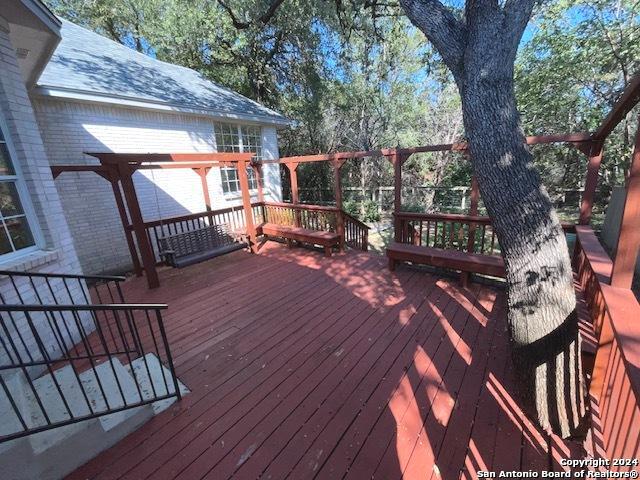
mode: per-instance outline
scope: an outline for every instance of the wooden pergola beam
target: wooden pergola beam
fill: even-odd
[[[247,152],[243,153],[220,153],[208,152],[186,153],[123,153],[101,152],[84,152],[85,154],[99,159],[104,164],[137,163],[167,163],[214,162],[227,163],[250,162],[256,153]]]
[[[344,160],[373,157],[373,156],[386,157],[390,158],[397,152],[401,153],[404,157],[417,153],[435,152],[444,151],[464,151],[468,148],[465,142],[429,145],[409,148],[391,148],[366,151],[361,151],[339,152],[328,154],[318,154],[298,156],[283,157],[279,159],[262,161],[261,163],[268,164],[273,163],[280,164],[314,162]],[[585,132],[578,133],[531,136],[526,137],[526,144],[531,145],[557,143],[567,143],[576,144],[593,141],[592,134]]]
[[[631,110],[640,100],[640,73],[634,76],[624,90],[622,94],[591,138],[597,141],[604,141],[613,130],[626,116]]]

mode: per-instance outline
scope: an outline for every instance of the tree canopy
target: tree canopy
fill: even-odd
[[[280,146],[283,155],[443,143],[464,139],[459,97],[451,76],[433,48],[393,2],[320,2],[305,0],[52,0],[48,2],[56,13],[151,56],[195,69],[209,78],[277,110],[296,121],[295,126],[281,133]],[[627,0],[564,0],[546,3],[535,13],[521,43],[516,62],[516,94],[526,134],[558,133],[593,130],[613,103],[632,74],[638,71],[640,55],[640,4]],[[534,158],[552,196],[580,190],[584,180],[585,156],[567,146],[536,148]],[[469,181],[470,173],[467,163],[448,154],[417,155],[406,167],[407,185],[457,186]],[[606,147],[602,172],[602,196],[606,196],[612,186],[621,181],[631,145],[634,115],[619,127]],[[384,162],[373,159],[359,166],[347,165],[346,185],[391,185],[390,171]],[[313,175],[301,173],[301,183],[320,190],[329,188],[330,175]]]

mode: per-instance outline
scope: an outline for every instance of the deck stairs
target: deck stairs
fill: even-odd
[[[117,442],[171,405],[177,399],[173,397],[136,407],[123,410],[19,438],[0,444],[0,477],[5,480],[55,480],[60,479]],[[174,389],[170,373],[154,354],[150,353],[125,365],[116,357],[76,374],[70,364],[53,371],[53,375],[65,397],[66,407],[56,387],[51,374],[47,373],[33,381],[33,385],[50,420],[54,422],[69,420],[71,411],[74,417],[91,414],[87,401],[95,412],[106,411],[105,397],[111,409],[116,409],[145,400],[173,393]],[[18,373],[4,379],[14,398],[20,398],[18,406],[25,422],[33,428],[46,424],[42,411],[23,373]],[[0,435],[8,435],[23,430],[5,392],[0,390]],[[187,388],[179,382],[180,389],[183,394],[188,392]],[[121,385],[121,394],[116,379]]]

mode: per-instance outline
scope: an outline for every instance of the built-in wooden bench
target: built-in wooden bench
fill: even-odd
[[[503,259],[499,256],[478,254],[462,252],[457,250],[450,250],[393,242],[386,248],[386,253],[389,260],[389,269],[394,270],[397,262],[408,262],[458,270],[465,272],[476,273],[500,277],[505,277],[505,269]]]
[[[287,226],[269,223],[263,223],[257,230],[267,237],[273,237],[284,238],[290,247],[293,241],[315,245],[319,245],[324,248],[325,256],[330,257],[332,253],[332,247],[339,245],[339,238],[338,233],[312,230],[293,226]]]

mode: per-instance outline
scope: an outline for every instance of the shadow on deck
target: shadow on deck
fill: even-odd
[[[457,282],[405,267],[390,274],[384,258],[362,253],[349,253],[329,259],[303,249],[290,250],[269,242],[259,255],[238,252],[181,270],[161,270],[162,288],[149,292],[143,279],[133,279],[124,284],[127,301],[169,303],[165,322],[178,376],[191,389],[190,395],[72,474],[69,478],[131,479],[312,478],[452,479],[476,477],[477,470],[562,470],[560,459],[579,456],[579,448],[539,431],[520,410],[514,393],[503,292],[475,284],[464,290]]]

